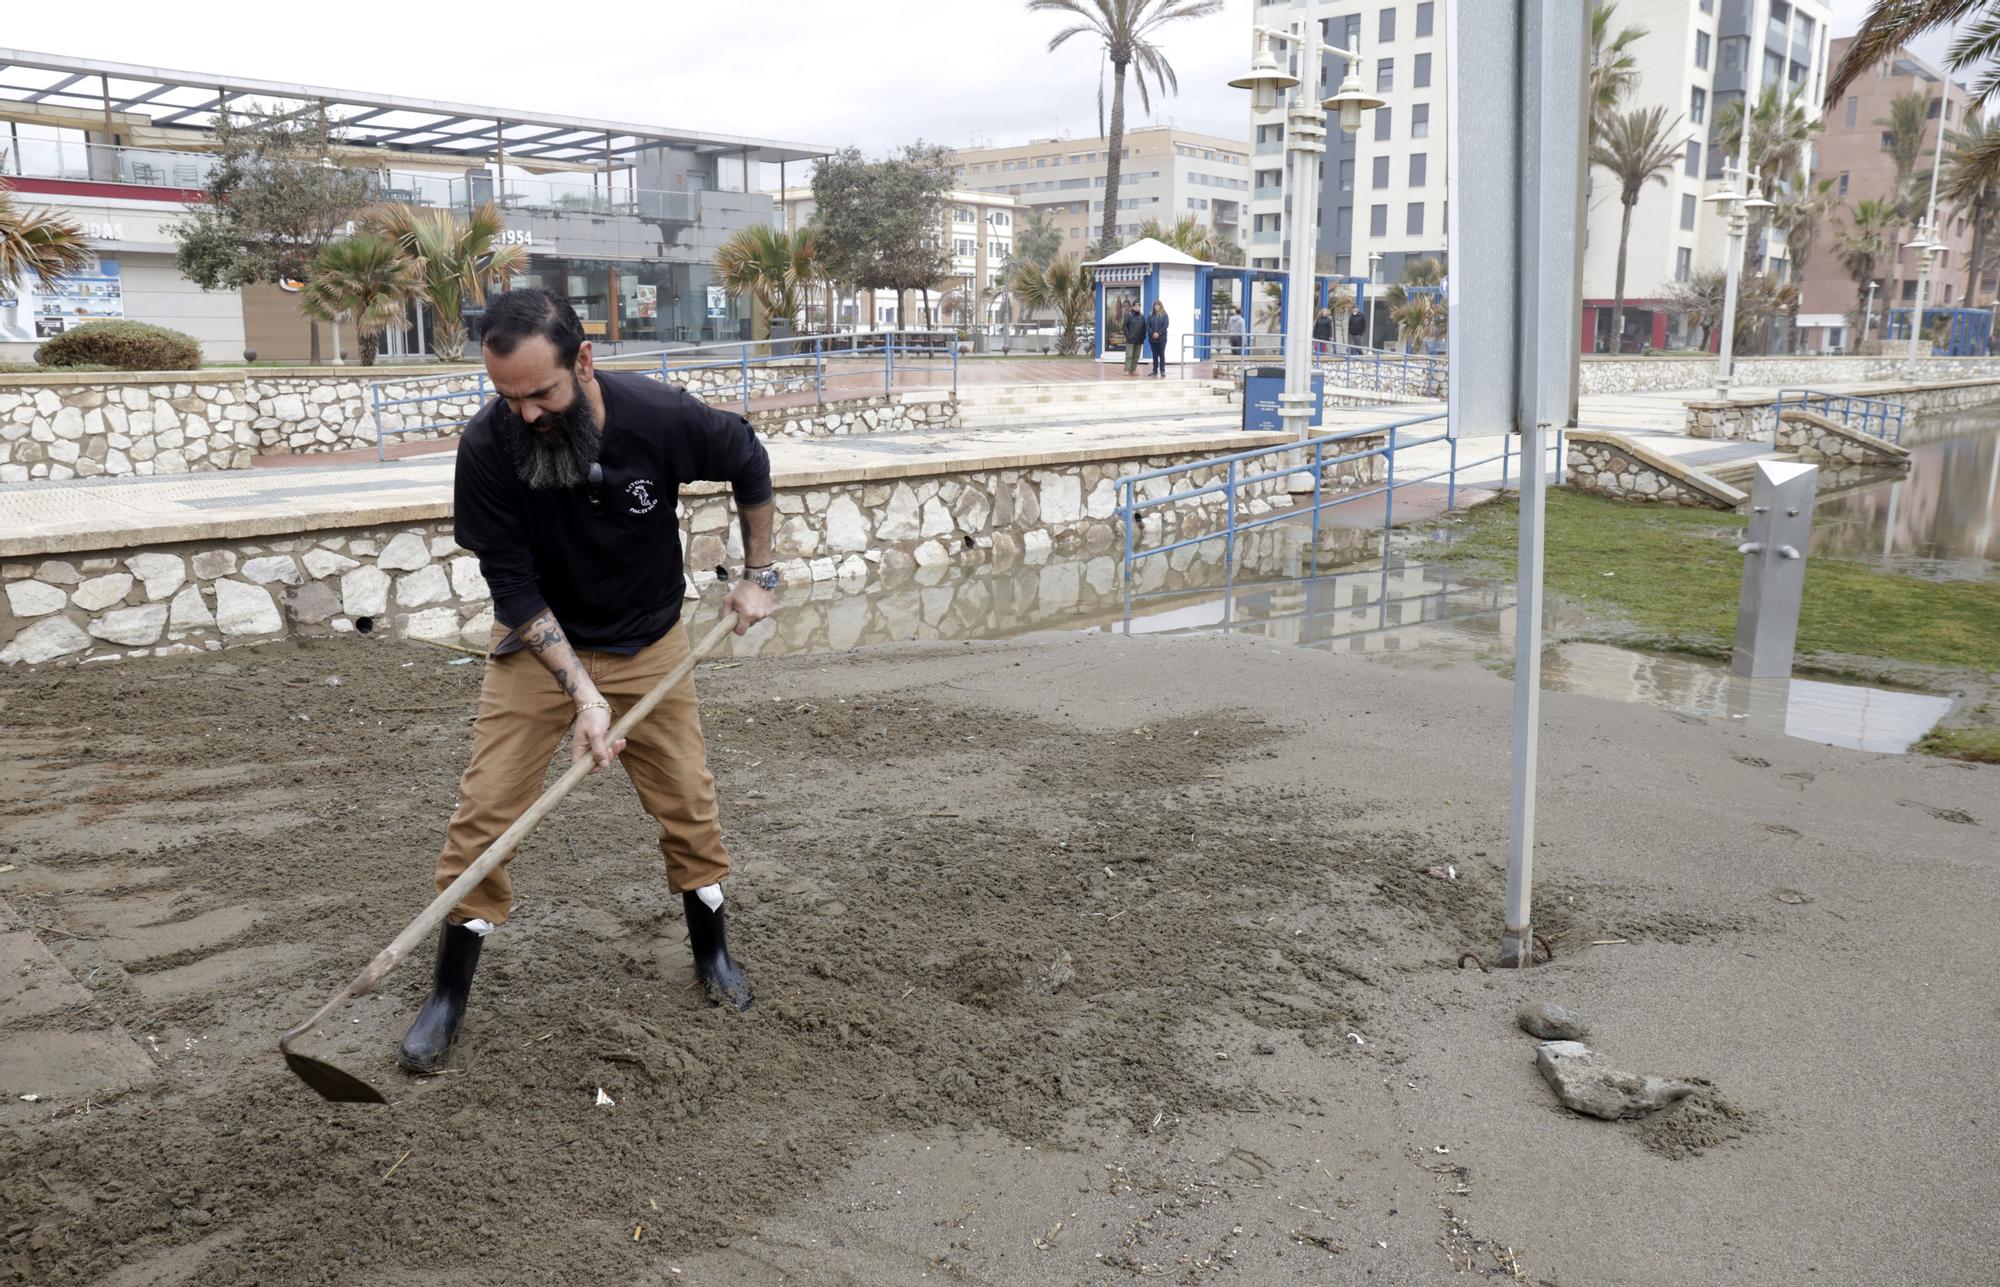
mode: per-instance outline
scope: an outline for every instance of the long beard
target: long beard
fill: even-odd
[[[558,490],[579,488],[585,484],[591,466],[598,460],[601,442],[594,414],[578,380],[573,376],[573,398],[569,407],[562,412],[544,414],[538,426],[531,428],[503,404],[500,409],[503,434],[519,479],[532,490]]]

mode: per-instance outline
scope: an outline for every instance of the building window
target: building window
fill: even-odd
[[[1714,13],[1714,0],[1700,0],[1699,8],[1701,13],[1708,14]]]
[[[1350,244],[1352,240],[1353,216],[1353,207],[1343,205],[1337,208],[1335,224],[1335,240],[1337,244]]]
[[[1375,89],[1379,92],[1392,91],[1394,87],[1394,77],[1393,73],[1394,63],[1393,58],[1385,58],[1377,60]]]
[[[1370,207],[1370,235],[1374,237],[1386,237],[1386,232],[1389,207],[1385,204],[1375,204]]]
[[[1355,170],[1355,163],[1353,159],[1349,158],[1340,160],[1338,170],[1338,190],[1342,192],[1352,192],[1354,186]]]
[[[1844,126],[1853,127],[1857,124],[1858,104],[1858,96],[1851,95],[1846,98]]]
[[[1396,12],[1394,8],[1384,8],[1379,11],[1378,24],[1378,43],[1387,43],[1395,40],[1396,22]]]
[[[1418,4],[1415,11],[1415,36],[1420,37],[1430,37],[1433,33],[1435,4],[1427,0]]]
[[[1933,120],[1937,119],[1939,113],[1940,99],[1931,99],[1928,104],[1926,114],[1926,120]]]
[[[1689,117],[1691,123],[1700,124],[1704,121],[1707,98],[1707,91],[1700,87],[1694,87],[1691,91]]]
[[[1390,183],[1390,158],[1385,155],[1372,158],[1372,174],[1371,187],[1375,189],[1383,189],[1388,187]]]
[[[1697,208],[1697,198],[1692,194],[1683,194],[1681,201],[1680,227],[1684,230],[1694,230]]]
[[[1676,250],[1675,280],[1681,282],[1687,281],[1691,273],[1691,262],[1692,252],[1690,248],[1683,247]]]
[[[1849,172],[1843,170],[1838,177],[1838,190],[1837,194],[1842,197],[1847,196],[1849,185]]]
[[[1695,39],[1695,53],[1694,57],[1695,65],[1698,69],[1707,69],[1709,65],[1710,53],[1710,36],[1704,32],[1697,32]]]
[[[1423,53],[1415,56],[1413,63],[1413,73],[1412,84],[1414,88],[1425,88],[1431,85],[1432,54]]]
[[[1686,145],[1687,150],[1684,173],[1689,177],[1699,179],[1701,175],[1700,165],[1701,161],[1701,145],[1699,141],[1690,138]]]
[[[1419,236],[1423,233],[1425,204],[1421,202],[1412,202],[1407,205],[1406,212],[1406,235]]]
[[[1393,107],[1385,106],[1373,111],[1375,130],[1374,138],[1379,141],[1388,141],[1391,137]]]
[[[1428,138],[1429,110],[1429,104],[1415,104],[1411,110],[1411,122],[1410,137],[1414,139]]]
[[[1427,184],[1427,153],[1417,152],[1410,155],[1408,171],[1408,185],[1413,188],[1421,188]]]
[[[1888,131],[1883,131],[1880,136],[1880,146],[1883,151],[1891,151],[1894,146],[1894,135]]]

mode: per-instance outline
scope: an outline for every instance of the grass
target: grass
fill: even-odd
[[[1743,515],[1630,505],[1559,488],[1548,492],[1545,582],[1551,590],[1588,606],[1612,609],[1652,646],[1709,655],[1728,649],[1733,638],[1743,562],[1735,547],[1744,537]],[[1879,570],[1856,562],[1815,555],[1808,563],[1798,642],[1798,654],[1874,659],[1989,672],[2000,671],[2000,581],[1933,581]],[[1511,571],[1516,543],[1517,503],[1510,498],[1482,507],[1469,514],[1443,558],[1498,573]]]
[[[1940,727],[1933,730],[1916,744],[1916,749],[1928,754],[1978,763],[2000,765],[2000,729],[1988,727]]]

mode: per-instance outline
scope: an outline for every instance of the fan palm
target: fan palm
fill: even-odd
[[[1750,114],[1750,133],[1747,166],[1759,173],[1766,195],[1775,196],[1785,183],[1802,172],[1806,147],[1814,129],[1797,97],[1784,95],[1777,86],[1766,86]],[[1741,101],[1725,105],[1716,114],[1717,145],[1730,155],[1742,153],[1743,111]],[[1765,254],[1763,239],[1767,211],[1752,209],[1745,243],[1743,273],[1761,272]]]
[[[1401,282],[1390,286],[1384,293],[1383,300],[1407,347],[1411,339],[1423,343],[1443,338],[1447,330],[1447,303],[1441,288],[1445,275],[1444,265],[1436,258],[1422,258],[1406,262]]]
[[[1065,356],[1074,355],[1078,347],[1078,331],[1093,307],[1094,294],[1091,274],[1074,255],[1064,255],[1045,268],[1030,261],[1017,262],[1011,273],[1009,287],[1028,310],[1053,312],[1061,329],[1058,339],[1058,352]]]
[[[14,203],[11,187],[0,181],[0,289],[11,287],[12,283],[32,276],[46,289],[54,289],[58,277],[83,270],[92,259],[80,227],[64,217],[42,212],[25,211]]]
[[[719,280],[733,298],[748,292],[763,308],[768,318],[796,320],[813,289],[825,281],[827,275],[820,256],[817,234],[810,226],[789,234],[769,225],[759,224],[737,230],[716,251],[715,266]]]
[[[1874,0],[1860,28],[1826,86],[1824,104],[1829,112],[1852,83],[1869,69],[1893,57],[1920,36],[1939,27],[1964,23],[1949,49],[1946,60],[1949,71],[1980,70],[1974,85],[1974,102],[1983,103],[2000,90],[2000,64],[1993,61],[2000,52],[2000,4],[1993,0]]]
[[[1777,208],[1770,212],[1773,225],[1785,235],[1791,283],[1802,283],[1809,262],[1814,252],[1825,217],[1837,204],[1836,179],[1827,178],[1803,183],[1782,193]],[[1794,296],[1794,322],[1798,296]]]
[[[1048,49],[1053,52],[1072,37],[1082,35],[1095,37],[1112,67],[1113,81],[1104,190],[1104,215],[1099,241],[1106,247],[1115,245],[1125,118],[1125,89],[1128,72],[1136,67],[1134,78],[1143,110],[1151,112],[1150,92],[1178,92],[1177,76],[1153,38],[1168,23],[1208,16],[1223,9],[1223,0],[1028,0],[1028,10],[1057,12],[1077,20],[1050,39]]]
[[[378,334],[387,327],[404,323],[406,305],[424,295],[423,277],[417,265],[403,257],[394,243],[380,236],[360,235],[326,245],[314,261],[301,295],[301,310],[311,317],[337,323],[343,317],[353,316],[357,325],[361,365],[373,366],[378,349]]]
[[[1638,65],[1631,47],[1648,34],[1648,29],[1634,24],[1625,25],[1613,36],[1610,29],[1616,8],[1615,0],[1593,6],[1590,34],[1589,104],[1593,114],[1612,110],[1639,79]]]
[[[1889,253],[1897,234],[1899,216],[1895,206],[1886,199],[1865,199],[1851,205],[1848,210],[1848,224],[1836,233],[1835,250],[1856,286],[1857,333],[1865,330],[1868,284],[1876,278],[1882,258]]]
[[[1685,139],[1680,136],[1680,116],[1668,121],[1665,107],[1656,106],[1623,113],[1602,112],[1593,132],[1591,163],[1608,170],[1618,184],[1622,213],[1615,274],[1611,328],[1613,352],[1620,351],[1629,239],[1633,211],[1648,183],[1666,185],[1670,174],[1686,154]]]
[[[1152,238],[1176,250],[1201,260],[1211,260],[1215,239],[1213,231],[1204,226],[1196,216],[1192,213],[1183,215],[1171,226],[1163,225],[1156,219],[1148,219],[1133,240]]]
[[[455,361],[463,357],[467,336],[463,315],[464,308],[483,306],[488,287],[505,284],[528,267],[527,249],[520,245],[494,245],[505,224],[494,205],[488,201],[463,220],[448,209],[415,208],[401,203],[373,208],[358,221],[364,231],[391,241],[403,258],[416,266],[423,281],[423,297],[434,313],[433,343],[441,359]]]
[[[1991,125],[1982,117],[1968,116],[1961,131],[1947,132],[1947,141],[1952,148],[1941,177],[1940,194],[1966,214],[1973,230],[1963,302],[1973,308],[1989,235],[1996,213],[2000,213],[2000,125]]]

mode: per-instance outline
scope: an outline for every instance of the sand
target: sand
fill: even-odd
[[[731,938],[760,992],[748,1016],[719,1014],[693,991],[678,904],[666,894],[650,824],[621,774],[596,776],[523,848],[515,919],[489,942],[451,1070],[419,1081],[393,1070],[392,1046],[427,985],[427,954],[328,1026],[318,1047],[390,1089],[390,1108],[324,1105],[283,1069],[274,1038],[335,990],[419,909],[464,756],[480,667],[433,648],[354,640],[0,678],[0,964],[0,1280],[38,1284],[355,1284],[1446,1283],[1473,1277],[1552,1284],[1984,1282],[2000,1248],[1994,1229],[2000,769],[1860,754],[1581,696],[1547,695],[1536,919],[1557,959],[1530,972],[1486,974],[1457,958],[1497,946],[1506,848],[1508,685],[1471,663],[1381,665],[1253,640],[1060,637],[709,665],[698,679],[732,849]],[[1524,1000],[1572,1006],[1623,1067],[1706,1080],[1697,1101],[1646,1124],[1587,1121],[1556,1106],[1512,1017]]]

